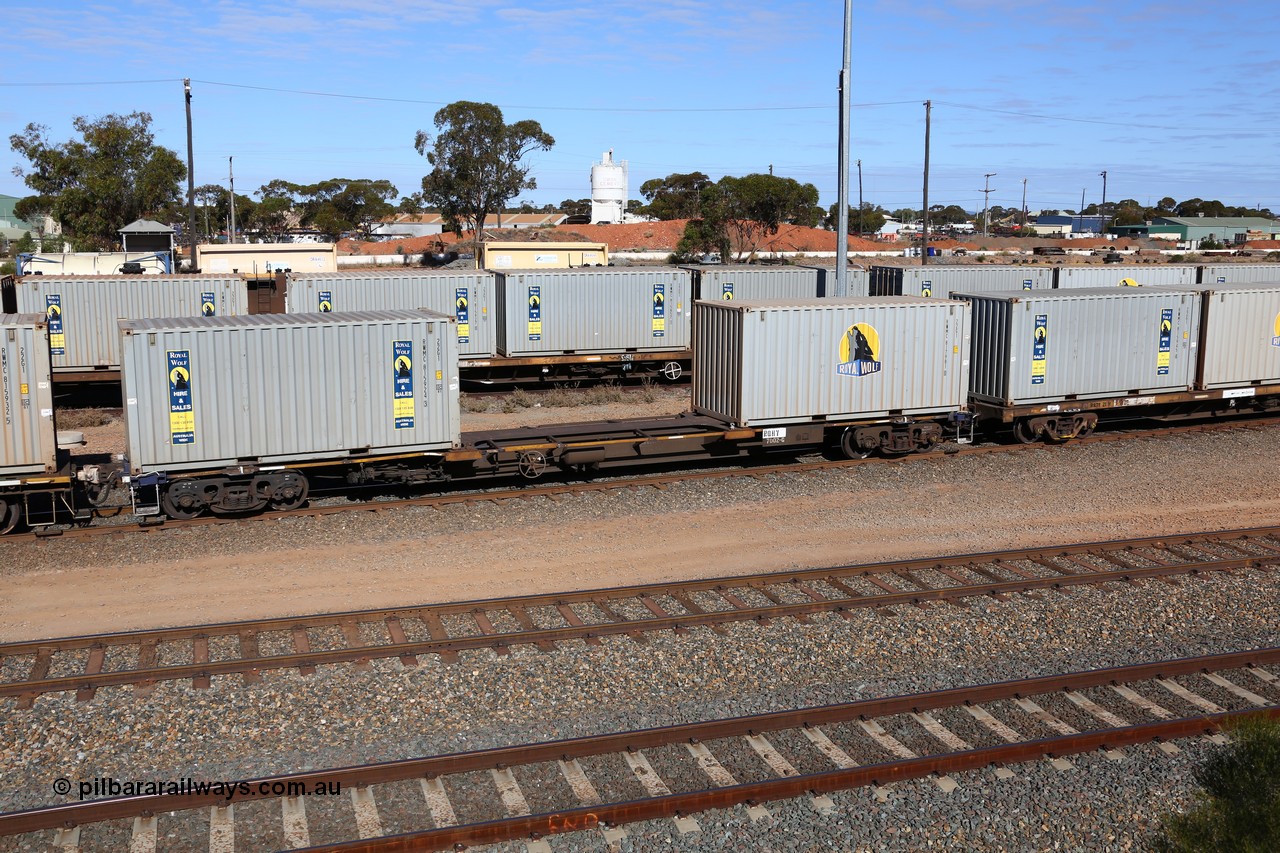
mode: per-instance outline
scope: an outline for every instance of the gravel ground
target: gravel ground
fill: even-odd
[[[866,466],[851,471],[724,481],[556,501],[513,502],[189,530],[95,542],[0,544],[0,630],[11,640],[100,630],[429,601],[1057,543],[1280,522],[1280,493],[1275,484],[1273,427],[990,456]],[[847,619],[823,613],[806,626],[787,620],[649,637],[645,644],[614,636],[594,647],[568,643],[550,654],[519,646],[502,658],[488,651],[463,652],[456,667],[428,658],[416,669],[391,661],[324,667],[314,676],[272,671],[250,687],[236,677],[217,677],[208,691],[168,682],[140,700],[130,688],[105,688],[88,704],[69,694],[41,697],[29,711],[0,699],[0,811],[50,804],[52,780],[104,777],[228,779],[594,734],[1159,659],[1276,645],[1280,614],[1275,573],[1250,572],[1208,580],[1043,593],[964,607],[898,608],[892,619],[864,610]],[[1172,758],[1149,747],[1129,749],[1121,766],[1094,755],[1075,759],[1072,772],[1020,766],[1014,780],[997,781],[990,773],[959,774],[960,790],[943,795],[932,781],[894,784],[882,804],[868,790],[836,794],[834,813],[821,816],[805,801],[768,805],[773,817],[754,824],[741,808],[699,816],[701,834],[679,837],[669,820],[630,828],[623,850],[919,850],[929,846],[989,850],[1122,850],[1140,847],[1160,812],[1190,802],[1190,766],[1209,747],[1196,740]],[[651,757],[671,786],[707,784],[678,749]],[[780,734],[774,743],[803,772],[823,768],[799,740]],[[327,838],[352,810],[346,797],[313,808]],[[639,792],[623,768],[600,766],[600,792]],[[715,754],[741,779],[759,762],[743,746]],[[556,851],[602,849],[598,833],[551,840]],[[117,849],[118,832],[98,829],[83,849]],[[525,793],[535,805],[551,776],[534,769]],[[388,826],[404,827],[400,796],[388,800]],[[1201,680],[1192,688],[1217,702],[1233,701]],[[174,831],[168,849],[187,849],[189,830]],[[948,717],[953,730],[976,742],[975,728]],[[257,849],[247,828],[238,832],[237,850]],[[828,732],[862,761],[847,731]],[[895,720],[904,743],[925,743]],[[1065,705],[1052,710],[1079,721],[1079,711]],[[0,838],[0,850],[23,849]]]
[[[698,630],[687,636],[654,635],[644,644],[610,637],[598,648],[572,644],[547,654],[520,647],[504,658],[487,651],[462,653],[460,666],[446,667],[431,659],[415,669],[380,660],[364,671],[344,666],[325,667],[314,677],[272,672],[251,688],[232,678],[216,678],[210,691],[162,683],[147,700],[135,700],[129,688],[102,690],[93,703],[76,703],[72,695],[42,696],[28,712],[6,699],[0,717],[0,808],[13,809],[58,801],[49,791],[53,778],[234,778],[481,748],[959,686],[966,684],[1275,644],[1280,605],[1273,573],[1248,572],[1220,579],[1097,589],[974,603],[969,607],[898,608],[893,619],[862,611],[849,620],[823,614],[806,627],[791,620],[730,625],[724,638]],[[1018,779],[998,781],[989,773],[960,774],[961,789],[944,796],[931,781],[891,786],[887,803],[874,803],[868,790],[837,795],[834,814],[820,816],[805,802],[769,805],[773,818],[753,824],[740,808],[701,816],[702,834],[678,837],[667,820],[631,830],[630,849],[920,849],[928,844],[985,849],[1126,849],[1151,831],[1156,813],[1189,802],[1189,759],[1202,754],[1197,742],[1186,742],[1187,754],[1170,758],[1150,747],[1129,748],[1123,766],[1086,756],[1068,773],[1037,766],[1017,768]],[[706,784],[680,747],[649,755],[660,775],[676,791]],[[712,751],[742,782],[757,777],[762,768],[745,746],[712,743]],[[482,776],[456,791],[459,813],[480,807],[466,790],[493,787]],[[616,767],[603,773],[601,789],[639,791]],[[598,835],[554,840],[556,850],[599,849]],[[912,747],[928,742],[897,718],[884,725]],[[814,758],[780,735],[773,742],[797,764]],[[1219,702],[1233,702],[1203,682],[1184,684]],[[1070,722],[1085,723],[1071,707],[1046,706]],[[974,732],[949,719],[954,731],[980,742]],[[847,745],[853,738],[840,726],[830,736]],[[537,785],[527,785],[530,801],[538,804]],[[874,761],[874,750],[854,757]],[[991,708],[1005,720],[1009,709]]]

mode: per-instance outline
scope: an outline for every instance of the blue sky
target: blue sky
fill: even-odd
[[[275,177],[302,183],[334,177],[389,179],[407,196],[430,168],[411,143],[441,105],[461,99],[498,103],[508,122],[535,118],[556,140],[555,148],[528,158],[539,187],[520,196],[539,204],[589,196],[589,169],[607,148],[630,163],[631,198],[646,179],[699,170],[716,177],[768,171],[818,185],[824,206],[836,201],[837,78],[841,63],[843,3],[674,0],[512,3],[507,0],[216,0],[180,5],[166,0],[108,3],[14,0],[5,9],[6,59],[0,78],[0,126],[4,142],[0,194],[29,194],[10,168],[24,164],[6,143],[30,121],[46,125],[55,142],[72,138],[71,117],[148,111],[158,143],[186,156],[181,77],[192,77],[196,182],[226,184],[228,157],[235,156],[236,190],[247,195]],[[862,159],[864,198],[889,208],[920,205],[925,98],[933,107],[930,202],[981,208],[984,173],[993,172],[991,204],[1020,207],[1025,177],[1029,208],[1072,208],[1100,201],[1105,168],[1108,200],[1201,197],[1280,210],[1280,17],[1263,4],[988,0],[910,3],[855,0],[853,46],[852,159]]]

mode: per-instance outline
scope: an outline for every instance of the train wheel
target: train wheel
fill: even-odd
[[[1025,444],[1031,444],[1037,442],[1039,435],[1037,431],[1033,430],[1025,420],[1018,420],[1013,427],[1013,433],[1018,442]]]
[[[188,520],[199,516],[205,509],[207,505],[198,483],[190,480],[183,480],[172,483],[167,489],[161,501],[163,510],[167,516],[176,520]]]
[[[283,482],[274,490],[271,500],[272,509],[284,511],[297,509],[305,503],[309,494],[309,484],[307,478],[301,473],[294,471],[285,471],[283,475]]]
[[[843,433],[841,437],[840,446],[841,451],[846,458],[851,459],[864,459],[870,457],[874,452],[874,450],[866,450],[861,448],[856,441],[856,431],[852,428],[847,428]]]
[[[0,535],[8,533],[16,527],[21,518],[21,503],[14,501],[8,501],[0,500]]]

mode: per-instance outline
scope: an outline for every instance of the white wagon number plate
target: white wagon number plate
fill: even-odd
[[[767,428],[762,431],[762,440],[764,444],[780,444],[785,443],[787,431],[785,427],[780,428]]]

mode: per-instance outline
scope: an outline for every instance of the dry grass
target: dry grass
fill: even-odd
[[[82,429],[93,427],[104,426],[113,422],[114,416],[110,410],[99,408],[84,408],[80,409],[66,409],[58,412],[57,424],[60,429]]]
[[[655,403],[661,398],[661,389],[654,383],[647,380],[635,389],[627,389],[615,384],[601,384],[583,388],[572,384],[559,386],[535,393],[519,388],[504,396],[498,397],[479,397],[462,393],[459,398],[463,412],[476,413],[499,412],[508,414],[531,408],[574,408],[588,406],[598,406],[630,402]]]

